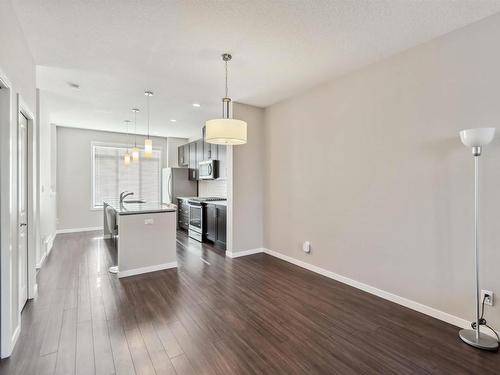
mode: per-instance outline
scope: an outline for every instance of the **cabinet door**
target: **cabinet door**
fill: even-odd
[[[207,204],[206,207],[206,238],[211,241],[215,243],[217,232],[217,216],[216,206],[213,204]]]
[[[226,247],[226,208],[225,206],[221,206],[215,205],[216,211],[217,225],[216,242],[215,240],[216,245],[225,249]]]
[[[196,142],[193,142],[188,144],[189,150],[189,168],[192,169],[196,169],[197,167],[197,162],[196,158],[197,154],[197,146]]]
[[[178,165],[181,166],[188,166],[189,164],[189,146],[187,145],[182,145],[178,147]]]
[[[203,160],[218,160],[218,145],[203,142],[204,147]]]
[[[195,168],[198,169],[199,167],[199,165],[198,164],[204,160],[204,143],[202,139],[196,141],[196,163],[197,163]]]
[[[218,179],[226,179],[227,177],[227,146],[223,145],[218,145],[218,150],[219,170],[219,175]]]
[[[182,146],[183,158],[183,166],[189,166],[189,147],[188,145],[184,145]]]

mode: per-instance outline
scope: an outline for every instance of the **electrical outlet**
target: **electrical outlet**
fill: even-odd
[[[310,253],[311,249],[311,246],[309,241],[305,241],[303,244],[303,251],[306,253]]]
[[[492,291],[485,290],[481,290],[481,293],[480,302],[482,302],[485,295],[487,295],[487,296],[484,301],[485,305],[493,306],[494,302],[494,295]]]

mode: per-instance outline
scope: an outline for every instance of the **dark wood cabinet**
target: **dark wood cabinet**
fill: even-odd
[[[178,199],[178,208],[177,215],[178,228],[185,230],[188,230],[189,226],[189,208],[188,201],[185,199]]]
[[[196,141],[196,166],[197,170],[199,167],[199,163],[205,159],[203,159],[204,153],[204,144],[203,139],[201,139]]]
[[[198,179],[197,168],[197,144],[196,142],[192,142],[188,144],[189,150],[189,164],[188,162],[189,170],[189,179],[192,180],[196,180]]]
[[[217,229],[216,234],[215,245],[221,248],[226,249],[226,234],[227,230],[226,217],[226,206],[216,205],[216,213]]]
[[[214,242],[216,241],[217,227],[217,216],[216,205],[212,204],[207,204],[206,207],[205,213],[206,213],[205,219],[206,225],[206,231],[205,236],[209,241]]]
[[[203,143],[204,147],[203,160],[218,160],[218,145],[207,143],[205,142]]]
[[[207,203],[204,211],[205,213],[204,221],[205,219],[205,232],[204,234],[206,239],[214,243],[218,248],[226,249],[227,226],[226,221],[226,206],[209,203],[208,205]]]
[[[189,150],[189,159],[188,164],[189,168],[194,169],[198,168],[197,167],[196,158],[197,152],[196,147],[197,149],[197,145],[196,142],[192,142],[188,144]]]
[[[188,167],[189,165],[189,144],[185,144],[187,145],[182,145],[178,147],[178,165],[182,167]]]
[[[198,140],[178,147],[178,154],[179,166],[185,167],[189,167],[189,180],[197,180],[199,176],[198,177],[199,162],[206,160],[218,160],[218,179],[227,179],[227,146],[223,145],[216,145],[207,143],[202,139]]]

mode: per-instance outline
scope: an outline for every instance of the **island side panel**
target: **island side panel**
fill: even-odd
[[[166,212],[143,214],[120,215],[119,224],[118,257],[118,264],[119,270],[118,277],[124,277],[171,268],[177,267],[176,256],[176,211],[171,212]]]

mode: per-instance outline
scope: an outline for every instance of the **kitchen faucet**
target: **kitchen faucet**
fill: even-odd
[[[135,193],[131,192],[124,191],[120,193],[120,203],[123,203],[123,201],[127,196],[134,195],[134,194]]]

